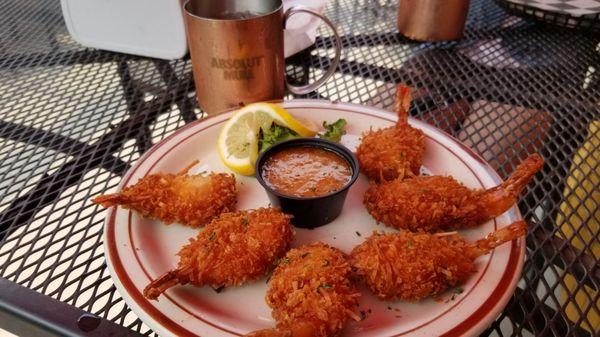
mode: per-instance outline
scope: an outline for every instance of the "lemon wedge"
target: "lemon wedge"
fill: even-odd
[[[313,124],[304,121],[300,121],[296,119],[284,109],[277,105],[269,103],[252,103],[238,110],[225,124],[221,130],[218,139],[218,152],[221,159],[227,167],[240,174],[246,175],[250,175],[254,174],[254,164],[258,156],[258,146],[260,130],[268,130],[274,121],[278,125],[286,127],[294,131],[299,135],[303,137],[313,137],[318,131],[317,127]]]

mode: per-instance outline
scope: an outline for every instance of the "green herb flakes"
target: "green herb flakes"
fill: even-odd
[[[334,287],[330,284],[326,283],[323,283],[319,285],[316,290],[318,291],[318,290],[322,288],[323,289],[330,289]]]

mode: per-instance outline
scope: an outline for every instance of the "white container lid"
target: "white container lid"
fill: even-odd
[[[182,6],[179,0],[61,0],[63,14],[68,31],[75,40],[84,46],[106,50],[164,59],[174,59],[183,57],[187,52],[187,43],[183,18]]]

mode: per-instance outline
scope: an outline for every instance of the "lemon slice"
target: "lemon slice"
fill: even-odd
[[[302,121],[297,120],[284,109],[274,104],[266,103],[255,103],[246,106],[237,111],[224,125],[218,137],[218,151],[221,159],[227,167],[236,172],[245,175],[252,175],[254,172],[254,164],[258,156],[258,139],[260,129],[268,130],[274,122],[279,125],[287,127],[294,131],[302,137],[313,137],[318,131],[315,125]]]

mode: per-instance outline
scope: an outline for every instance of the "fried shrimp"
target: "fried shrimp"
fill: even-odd
[[[399,233],[381,234],[376,232],[363,243],[353,249],[350,255],[350,260],[355,274],[375,295],[384,300],[397,300],[416,301],[442,293],[449,288],[460,284],[477,271],[473,261],[478,257],[488,253],[496,247],[526,234],[526,225],[525,221],[520,221],[493,233],[471,245],[458,235],[440,236],[435,234],[421,233],[415,233],[404,231]]]
[[[353,311],[360,296],[350,279],[350,267],[344,254],[340,251],[320,242],[290,250],[280,261],[269,282],[270,287],[266,296],[267,303],[273,309],[272,314],[277,322],[276,328],[257,331],[246,336],[254,337],[323,337],[338,336],[344,325],[350,318],[361,320]]]
[[[370,131],[362,135],[362,140],[356,151],[356,155],[363,173],[370,179],[377,182],[388,181],[418,175],[422,163],[422,159],[425,149],[425,136],[423,132],[410,126],[408,122],[408,112],[410,105],[410,89],[403,85],[398,85],[396,95],[396,108],[398,116],[398,121],[396,125],[375,131]]]
[[[402,181],[398,180],[386,183],[371,185],[364,196],[364,203],[369,213],[379,222],[392,227],[414,231],[420,230],[431,231],[459,228],[472,227],[495,217],[503,213],[515,204],[519,196],[534,175],[542,168],[544,161],[539,155],[534,154],[521,163],[505,182],[493,188],[486,190],[471,190],[461,184],[451,177],[437,176],[420,176]]]
[[[105,207],[120,205],[125,208],[135,210],[144,216],[161,220],[168,224],[175,222],[192,227],[202,226],[223,212],[233,211],[236,203],[236,184],[234,175],[222,173],[211,173],[205,176],[201,175],[188,175],[187,172],[199,161],[195,161],[186,168],[177,174],[163,173],[152,174],[142,178],[134,185],[126,187],[119,193],[98,196],[92,201]]]
[[[290,220],[291,216],[287,215],[274,208],[260,208],[255,210],[224,213],[210,222],[200,233],[179,251],[180,260],[177,268],[152,281],[144,290],[144,296],[150,299],[155,299],[167,289],[178,284],[191,284],[197,286],[209,285],[215,288],[230,286],[236,286],[262,277],[275,266],[276,260],[285,254],[294,235]]]

